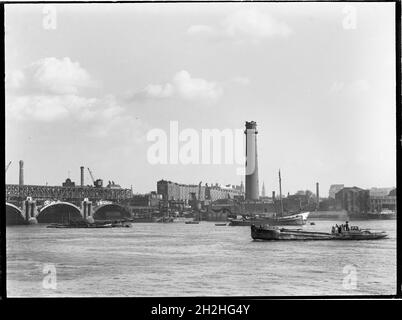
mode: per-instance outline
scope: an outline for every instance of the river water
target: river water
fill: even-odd
[[[384,230],[389,233],[389,239],[364,241],[320,241],[262,242],[252,241],[249,227],[215,226],[214,222],[202,222],[197,225],[178,223],[135,223],[132,228],[92,229],[50,229],[43,225],[27,226],[11,226],[6,228],[7,252],[7,293],[9,297],[22,297],[63,296],[74,297],[93,296],[254,296],[396,294],[396,221],[371,221],[351,222],[361,227]],[[329,221],[315,220],[316,225],[306,225],[303,229],[329,232],[331,226],[340,221]]]

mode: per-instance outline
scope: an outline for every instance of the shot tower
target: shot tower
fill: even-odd
[[[246,122],[245,126],[246,128],[244,132],[246,135],[246,156],[245,179],[246,183],[245,187],[246,195],[246,200],[259,200],[259,191],[258,170],[257,147],[257,125],[255,121],[249,121],[251,122]]]

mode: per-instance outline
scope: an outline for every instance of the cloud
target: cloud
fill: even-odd
[[[114,148],[144,142],[147,124],[131,115],[128,108],[124,108],[115,96],[111,94],[95,97],[87,97],[79,91],[86,87],[92,86],[96,83],[85,69],[81,68],[78,62],[72,62],[68,57],[60,60],[54,58],[46,58],[35,62],[22,69],[9,74],[6,81],[8,88],[6,96],[6,116],[7,122],[11,121],[16,126],[24,126],[28,125],[44,127],[57,131],[53,134],[65,136],[63,132],[68,129],[70,138],[85,136],[92,139],[102,139],[102,143]]]
[[[86,97],[77,92],[83,88],[92,86],[96,83],[85,69],[82,68],[78,62],[73,62],[67,57],[60,59],[50,57],[39,60],[28,65],[20,70],[16,70],[8,75],[6,82],[13,90],[7,93],[6,106],[7,118],[23,121],[27,120],[46,123],[70,120],[81,122],[90,122],[94,123],[98,120],[106,122],[124,113],[124,109],[117,103],[116,98],[112,95],[108,95],[101,97]]]
[[[233,37],[240,36],[244,36],[252,38],[261,38],[277,36],[288,36],[293,32],[288,25],[275,19],[270,15],[266,13],[263,13],[255,9],[249,9],[247,10],[240,10],[229,16],[223,21],[224,30],[229,35]]]
[[[33,95],[7,99],[6,106],[6,117],[7,121],[16,121],[23,125],[28,122],[32,124],[54,126],[58,128],[68,128],[88,137],[98,139],[103,139],[104,143],[108,142],[113,144],[130,143],[141,143],[145,141],[145,135],[147,124],[142,121],[137,119],[127,112],[125,108],[121,106],[114,95],[108,95],[98,98],[87,98],[75,95]]]
[[[188,71],[182,70],[174,75],[171,81],[164,84],[152,84],[148,85],[141,91],[134,94],[134,98],[147,99],[159,99],[172,98],[195,101],[193,100],[215,101],[220,98],[223,93],[223,88],[218,82],[210,81],[200,78],[193,78]]]
[[[289,25],[274,18],[270,14],[261,12],[253,8],[248,9],[238,10],[228,16],[221,22],[219,26],[195,25],[189,27],[187,34],[191,36],[204,36],[214,38],[227,39],[231,39],[239,43],[244,43],[248,42],[257,43],[264,39],[274,37],[286,37],[292,34],[293,32]]]
[[[20,70],[16,70],[9,74],[6,74],[5,81],[5,83],[6,87],[13,88],[19,88],[22,86],[26,79],[25,78],[25,74]]]
[[[81,97],[76,95],[30,95],[13,98],[10,98],[6,105],[7,116],[14,119],[23,120],[31,120],[45,122],[65,121],[69,118],[79,121],[91,121],[100,117],[109,118],[122,112],[123,109],[117,105],[113,98],[108,96],[101,99]]]
[[[61,119],[63,119],[68,115],[68,111],[66,107],[66,102],[60,101],[59,97],[37,96],[21,96],[23,97],[18,97],[12,100],[12,102],[6,103],[6,117],[9,118],[21,120],[29,119],[37,121],[50,122]]]
[[[32,63],[21,70],[17,70],[7,75],[6,84],[9,89],[12,89],[27,93],[35,92],[45,94],[76,94],[80,89],[93,86],[96,84],[87,71],[78,64],[80,63],[71,61],[69,57],[66,57],[59,59],[52,57],[47,57]]]

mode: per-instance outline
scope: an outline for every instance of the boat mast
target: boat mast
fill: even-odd
[[[280,196],[281,212],[281,216],[283,216],[283,206],[282,195],[281,180],[281,173],[279,168],[279,182]]]

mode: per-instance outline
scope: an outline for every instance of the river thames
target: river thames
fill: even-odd
[[[131,228],[93,229],[50,229],[43,225],[6,227],[7,249],[7,297],[35,297],[52,296],[78,297],[99,296],[106,297],[145,296],[289,296],[312,295],[387,295],[396,293],[396,221],[352,221],[351,225],[387,231],[388,239],[365,241],[312,241],[266,242],[252,241],[249,227],[216,226],[213,222],[203,222],[199,224],[169,223],[134,223]],[[317,225],[305,225],[303,229],[329,232],[331,226],[341,221],[314,220]],[[49,283],[49,269],[53,278]]]

